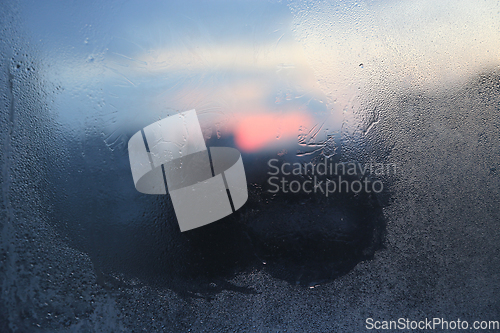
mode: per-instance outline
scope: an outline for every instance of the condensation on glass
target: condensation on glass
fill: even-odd
[[[500,164],[500,74],[499,3],[495,1],[326,1],[319,3],[262,1],[216,2],[191,1],[180,3],[107,1],[103,3],[3,2],[0,6],[1,97],[0,138],[0,226],[0,332],[72,331],[260,331],[358,331],[368,315],[381,317],[445,313],[445,317],[484,320],[498,316]],[[181,234],[169,195],[147,196],[135,190],[126,143],[136,132],[167,117],[196,108],[204,142],[210,147],[233,147],[240,151],[248,183],[248,202],[225,220]],[[373,165],[395,166],[396,171],[371,175],[385,186],[381,193],[317,194],[269,193],[269,160],[278,165],[309,164],[315,167],[327,160],[363,168]],[[350,182],[363,181],[366,176],[350,175]],[[298,173],[293,180],[306,180]]]

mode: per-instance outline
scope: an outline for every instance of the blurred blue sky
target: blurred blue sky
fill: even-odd
[[[76,132],[88,126],[89,122],[98,122],[109,145],[124,141],[123,136],[171,114],[195,108],[198,112],[205,136],[232,134],[240,142],[261,142],[240,148],[260,148],[274,144],[289,145],[301,138],[302,142],[319,143],[341,130],[343,122],[355,120],[357,112],[372,100],[383,98],[387,92],[408,89],[440,90],[450,88],[482,70],[498,65],[500,59],[498,11],[498,2],[441,1],[361,1],[323,2],[310,5],[262,1],[194,1],[172,2],[150,1],[65,2],[61,1],[25,2],[26,31],[42,52],[44,78],[65,89],[52,98],[59,122]],[[274,128],[258,125],[271,123]]]

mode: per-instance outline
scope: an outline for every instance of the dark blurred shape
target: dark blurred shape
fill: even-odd
[[[130,279],[138,278],[146,283],[169,288],[183,295],[207,297],[224,289],[252,292],[249,288],[236,287],[227,282],[237,274],[254,270],[264,270],[273,276],[293,284],[309,286],[330,281],[348,272],[360,261],[371,258],[376,250],[381,248],[385,228],[380,204],[373,193],[336,193],[327,197],[321,193],[313,194],[269,193],[267,160],[278,157],[283,162],[317,162],[312,158],[305,159],[290,155],[279,156],[274,152],[242,155],[249,186],[249,201],[236,213],[204,227],[181,233],[168,195],[151,196],[135,192],[130,172],[126,150],[109,151],[100,137],[87,138],[86,147],[68,146],[65,164],[61,164],[61,159],[53,157],[57,164],[47,169],[60,168],[58,173],[47,173],[49,188],[45,191],[54,195],[46,197],[52,208],[50,212],[53,224],[65,234],[73,245],[91,256],[101,283],[121,284]],[[231,146],[233,138],[225,138],[208,140],[207,146]],[[294,176],[303,181],[307,176]]]

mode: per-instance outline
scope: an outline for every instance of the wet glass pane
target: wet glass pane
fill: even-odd
[[[428,319],[434,329],[499,329],[500,227],[500,6],[497,1],[417,1],[352,1],[294,2],[266,1],[106,2],[8,1],[0,3],[0,100],[0,189],[0,332],[213,332],[358,332],[388,328],[411,329]]]

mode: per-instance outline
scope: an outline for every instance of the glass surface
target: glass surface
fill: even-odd
[[[500,265],[500,4],[496,1],[372,1],[281,2],[277,1],[145,1],[66,2],[52,1],[5,1],[0,4],[1,99],[0,118],[0,227],[0,332],[189,332],[235,331],[248,332],[360,332],[369,328],[367,318],[382,321],[402,318],[417,321],[438,317],[450,321],[500,321],[499,269]],[[248,188],[248,201],[227,218],[181,233],[170,195],[148,195],[135,190],[127,144],[132,136],[157,121],[195,109],[206,147],[233,147],[240,151]]]

